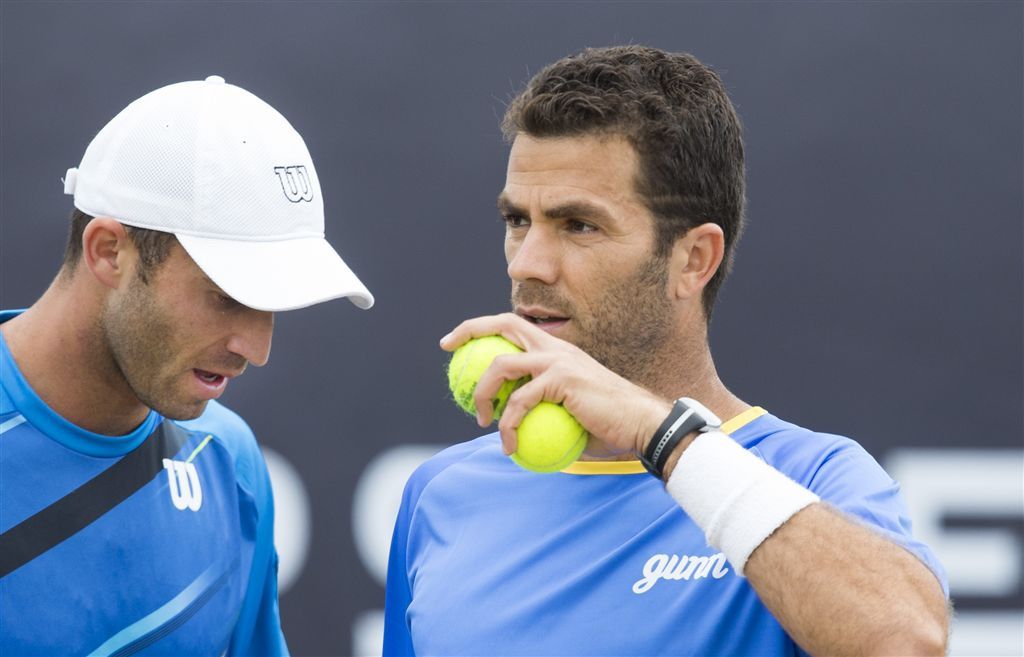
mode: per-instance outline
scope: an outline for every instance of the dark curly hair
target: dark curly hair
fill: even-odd
[[[639,195],[657,221],[655,257],[666,257],[675,241],[696,225],[710,222],[722,227],[726,249],[723,264],[709,282],[703,296],[704,311],[709,320],[720,286],[731,268],[734,246],[743,229],[745,197],[744,154],[739,120],[717,73],[688,53],[670,53],[640,45],[585,50],[554,63],[537,73],[508,107],[501,128],[509,143],[521,132],[536,138],[593,135],[622,135],[639,155],[640,169],[635,185]]]

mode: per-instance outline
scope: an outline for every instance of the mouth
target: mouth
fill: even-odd
[[[206,399],[213,399],[219,397],[223,392],[232,376],[225,374],[196,368],[192,370],[194,379],[198,384],[200,396]]]
[[[560,315],[556,312],[540,308],[532,308],[524,307],[515,309],[516,314],[533,324],[546,331],[550,332],[554,332],[565,326],[571,319],[566,316]]]

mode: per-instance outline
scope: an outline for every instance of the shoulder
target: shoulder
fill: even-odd
[[[8,393],[8,385],[13,386],[16,379],[21,377],[17,372],[17,368],[9,352],[4,336],[0,334],[0,382],[0,417],[15,412],[16,408],[13,398]],[[0,310],[0,325],[20,314],[23,310]]]
[[[195,419],[186,421],[175,421],[175,424],[188,431],[211,435],[232,457],[237,475],[250,491],[258,487],[258,483],[265,476],[266,466],[253,431],[241,416],[216,401],[211,401],[201,416]]]
[[[899,485],[859,443],[844,436],[813,431],[784,422],[771,416],[764,416],[761,423],[752,423],[733,437],[778,470],[814,492],[826,502],[912,552],[934,572],[948,595],[948,584],[943,567],[931,550],[912,535],[910,518]]]
[[[767,414],[734,432],[733,438],[765,461],[791,478],[815,491],[834,477],[856,477],[873,479],[880,484],[888,484],[892,481],[873,457],[856,441],[845,436],[815,431],[789,423]]]
[[[0,380],[0,422],[6,419],[6,416],[14,413],[17,409],[7,391],[6,377],[2,377]]]
[[[497,433],[492,433],[472,440],[454,445],[445,449],[428,459],[415,470],[407,482],[403,501],[404,505],[415,504],[422,493],[432,482],[441,477],[453,467],[462,464],[479,456],[496,450],[500,453],[500,440]]]
[[[238,452],[255,447],[255,437],[251,429],[241,416],[216,401],[210,401],[202,415],[192,420],[174,422],[187,431],[204,432],[214,436],[231,451]]]

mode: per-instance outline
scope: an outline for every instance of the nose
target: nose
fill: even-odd
[[[557,238],[550,227],[538,222],[530,226],[523,237],[507,236],[505,245],[508,276],[515,282],[537,281],[551,285],[558,279],[560,248]]]
[[[245,309],[238,319],[227,345],[228,350],[244,358],[255,366],[264,366],[269,359],[274,321],[274,316],[272,312],[262,311],[251,309]]]

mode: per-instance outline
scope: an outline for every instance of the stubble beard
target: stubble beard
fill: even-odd
[[[129,284],[124,296],[108,304],[100,319],[100,329],[114,366],[134,395],[142,404],[168,418],[178,420],[193,419],[201,415],[206,405],[205,401],[180,399],[174,387],[175,379],[171,370],[168,375],[168,366],[175,363],[174,339],[175,333],[172,322],[154,300],[154,293],[147,283],[136,277]]]
[[[654,258],[640,266],[633,274],[618,281],[606,290],[588,316],[579,315],[572,303],[550,287],[536,284],[518,284],[513,286],[512,305],[537,305],[556,310],[571,318],[572,332],[569,340],[611,371],[639,385],[652,389],[664,376],[665,353],[673,340],[676,329],[667,288],[668,277],[667,258]]]

